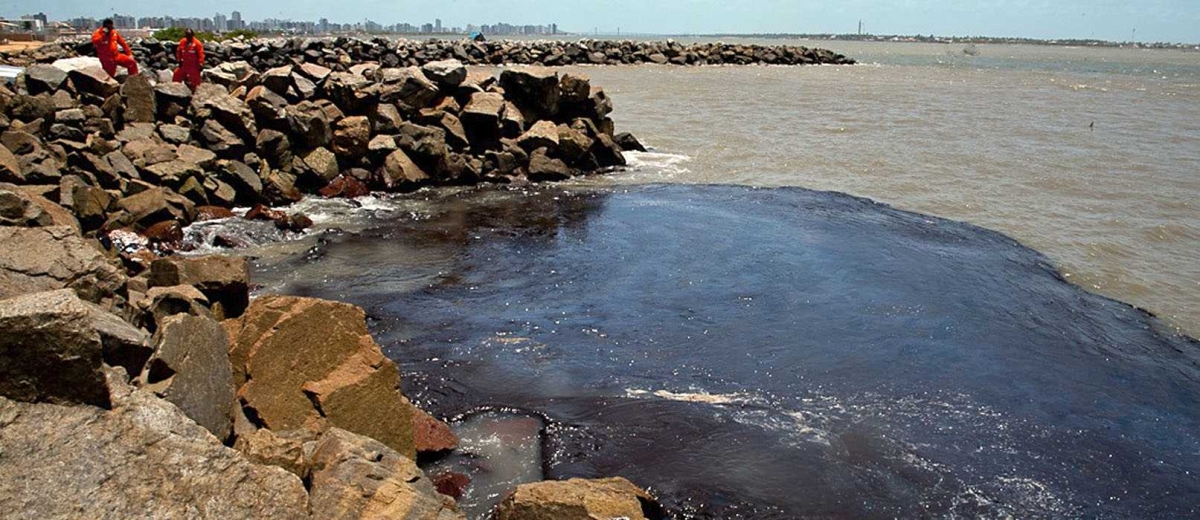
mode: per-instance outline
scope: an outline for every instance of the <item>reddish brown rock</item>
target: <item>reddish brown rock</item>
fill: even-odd
[[[318,192],[322,197],[331,198],[337,197],[344,198],[354,198],[367,195],[371,192],[366,184],[351,176],[342,174],[338,176],[329,184]]]
[[[204,221],[232,218],[236,215],[229,209],[217,206],[199,206],[196,208],[197,216],[196,221]]]
[[[623,518],[630,520],[653,520],[666,517],[653,497],[624,478],[615,477],[595,480],[573,479],[562,481],[547,481],[520,485],[496,508],[495,520],[589,520]]]
[[[456,499],[461,499],[470,483],[471,479],[466,475],[455,472],[445,472],[431,477],[435,487],[439,493]]]
[[[264,296],[255,300],[240,319],[224,323],[232,339],[230,355],[241,402],[260,425],[274,430],[317,429],[334,426],[376,439],[407,457],[416,457],[411,412],[399,389],[400,379],[397,367],[382,354],[367,330],[363,309],[353,305],[309,298]]]

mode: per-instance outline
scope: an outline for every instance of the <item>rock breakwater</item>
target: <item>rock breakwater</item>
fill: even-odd
[[[470,65],[522,64],[551,66],[652,64],[686,66],[713,65],[781,65],[854,64],[853,59],[826,49],[800,46],[717,43],[684,44],[674,41],[617,41],[613,40],[543,41],[504,40],[477,42],[465,40],[396,40],[381,38],[363,39],[341,37],[337,38],[268,38],[205,43],[208,65],[243,60],[260,69],[303,63],[314,63],[343,71],[363,62],[377,62],[386,67],[421,66],[427,63],[453,58]],[[0,61],[24,66],[82,55],[91,55],[91,43],[59,42],[29,51],[0,56]],[[131,41],[133,51],[139,63],[159,68],[173,66],[175,42],[162,42],[152,38]]]
[[[193,221],[232,216],[228,208],[256,206],[246,218],[272,220],[282,229],[299,230],[312,224],[307,218],[265,208],[299,201],[306,193],[330,197],[357,197],[372,191],[410,191],[423,186],[551,181],[625,165],[622,147],[641,148],[633,136],[617,134],[611,117],[612,102],[602,88],[592,86],[587,78],[538,67],[504,69],[498,74],[469,70],[458,60],[441,60],[402,68],[369,61],[341,70],[309,62],[259,69],[246,62],[227,62],[204,71],[205,80],[194,92],[183,84],[169,82],[165,71],[115,81],[97,67],[65,70],[44,63],[31,66],[11,90],[0,86],[0,182],[36,187],[22,191],[73,212],[84,234],[104,237],[133,261],[145,263],[144,246],[171,249],[182,237],[181,229]],[[29,199],[13,220],[52,219],[37,199]]]

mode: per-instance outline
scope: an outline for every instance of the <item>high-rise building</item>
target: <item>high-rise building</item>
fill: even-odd
[[[435,20],[434,28],[434,32],[439,33],[443,32],[442,31],[442,22],[439,18]]]
[[[215,29],[220,32],[225,32],[229,30],[228,21],[225,15],[220,13],[216,13],[213,18],[213,21]]]
[[[241,30],[246,28],[245,22],[243,22],[241,14],[239,11],[233,11],[229,20],[228,25],[228,30]]]

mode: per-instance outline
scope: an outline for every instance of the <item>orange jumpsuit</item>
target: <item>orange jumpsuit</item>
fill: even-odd
[[[181,65],[174,71],[173,81],[178,82],[184,81],[194,90],[201,81],[201,67],[205,60],[203,45],[198,39],[194,38],[189,42],[187,38],[180,40],[176,50],[176,57]]]
[[[131,49],[125,40],[115,29],[106,33],[103,28],[95,30],[92,36],[92,42],[97,56],[100,60],[103,68],[110,76],[114,76],[118,65],[125,67],[130,75],[138,75],[138,68]],[[124,49],[123,53],[119,49]]]

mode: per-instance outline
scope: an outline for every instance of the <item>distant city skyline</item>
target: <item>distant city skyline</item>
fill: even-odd
[[[0,17],[13,18],[43,10],[53,21],[82,17],[101,18],[118,12],[139,17],[168,15],[181,18],[213,18],[214,14],[240,11],[246,20],[280,20],[317,21],[324,18],[334,23],[362,24],[368,20],[386,26],[404,22],[421,24],[441,20],[445,29],[498,20],[524,24],[558,23],[561,31],[583,34],[688,34],[855,33],[860,19],[872,34],[934,34],[942,36],[1006,36],[1048,39],[1100,39],[1116,41],[1141,41],[1200,42],[1200,0],[845,0],[834,3],[805,0],[659,0],[651,4],[637,0],[519,0],[499,3],[492,0],[405,1],[362,0],[354,3],[262,1],[251,4],[221,0],[198,4],[175,1],[130,0],[109,6],[81,0],[58,0],[50,5],[22,6],[10,3],[0,8]]]

